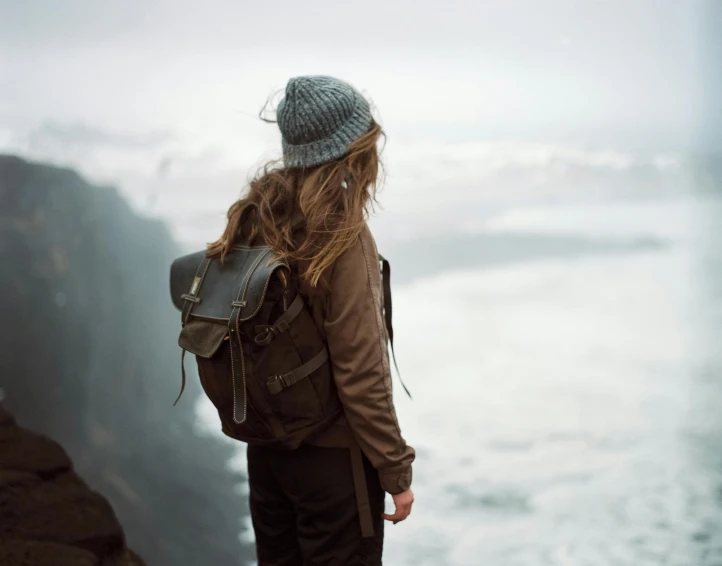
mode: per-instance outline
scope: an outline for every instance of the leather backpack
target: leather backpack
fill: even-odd
[[[298,289],[296,276],[286,260],[273,260],[272,250],[267,246],[235,245],[223,259],[207,257],[205,250],[180,257],[173,262],[170,271],[170,286],[173,303],[182,313],[182,328],[177,342],[183,351],[181,365],[186,351],[195,355],[202,387],[218,411],[224,434],[251,444],[293,449],[322,431],[337,419],[342,409],[333,378],[327,347]],[[393,333],[391,322],[390,265],[381,255],[379,259],[383,267],[384,315],[389,339],[393,348]],[[185,385],[185,371],[183,367],[181,395]]]

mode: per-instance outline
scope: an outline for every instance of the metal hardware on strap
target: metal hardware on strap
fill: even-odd
[[[268,378],[267,385],[269,392],[274,395],[279,393],[284,389],[289,387],[301,380],[307,377],[322,366],[328,358],[328,350],[325,348],[309,361],[292,371],[282,375],[276,375]]]
[[[378,257],[382,264],[382,277],[384,300],[384,313],[385,321],[395,368],[400,381],[403,388],[411,400],[412,396],[402,380],[395,356],[393,341],[392,312],[392,304],[390,284],[390,263],[379,253]]]
[[[290,322],[294,320],[302,310],[304,305],[304,301],[299,293],[289,307],[276,321],[273,325],[257,326],[256,329],[257,335],[254,341],[259,345],[268,345],[273,339],[277,335],[287,331],[289,327]]]
[[[200,303],[201,300],[198,296],[200,289],[208,269],[212,260],[210,257],[204,256],[200,262],[198,267],[190,289],[187,294],[182,295],[182,297],[185,301],[185,303],[182,314],[182,324],[185,325],[189,317],[191,311],[194,305]]]
[[[234,307],[244,308],[247,304],[247,302],[245,301],[232,301],[231,305]]]
[[[281,375],[271,376],[267,381],[267,385],[268,389],[271,394],[275,395],[281,392],[287,386],[283,380],[283,376]]]
[[[211,257],[203,257],[198,267],[190,289],[189,293],[181,295],[185,302],[182,313],[182,318],[181,323],[183,327],[186,324],[194,305],[200,303],[201,299],[197,296],[211,262]],[[182,382],[181,389],[178,396],[173,405],[175,406],[183,394],[186,382],[186,375],[184,365],[185,349],[183,349],[181,358],[182,378]]]

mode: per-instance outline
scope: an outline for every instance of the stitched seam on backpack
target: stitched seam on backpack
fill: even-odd
[[[392,408],[392,393],[390,385],[391,379],[390,366],[387,356],[384,355],[382,326],[381,315],[376,294],[371,283],[371,268],[366,247],[361,237],[360,240],[363,253],[367,268],[367,282],[372,296],[373,308],[375,316],[378,333],[378,343],[382,361],[382,369],[384,373],[382,377],[383,384],[386,391],[386,398],[388,411],[394,423],[400,438],[401,432],[399,423],[395,412]]]
[[[250,315],[241,319],[242,321],[246,321],[256,316],[256,315],[260,310],[263,304],[270,280],[276,270],[288,264],[282,263],[273,268],[267,277],[265,283],[264,288],[262,293],[257,307],[255,311]]]
[[[208,269],[212,261],[212,258],[208,258],[204,256],[196,271],[196,277],[200,276],[200,280],[196,291],[196,295],[200,293],[200,290],[205,278]],[[195,303],[191,302],[183,320],[183,325],[187,324],[192,309]],[[205,261],[205,266],[202,273],[199,274],[200,268]],[[208,259],[208,261],[205,260]]]
[[[248,285],[253,274],[263,258],[267,254],[269,250],[266,250],[255,260],[250,269],[238,293],[237,300],[245,299]]]
[[[235,371],[233,351],[233,346],[232,342],[229,346],[230,355],[231,363],[231,367],[233,395],[233,413],[232,417],[234,422],[238,422],[236,418],[236,400],[235,396],[236,392],[235,381]],[[232,341],[233,337],[231,336],[230,340]],[[230,320],[228,324],[231,324]]]
[[[262,249],[269,250],[271,249],[270,246],[247,246],[238,244],[233,246],[232,245],[232,249],[237,250],[258,250]]]
[[[242,421],[238,424],[241,424],[245,422],[247,418],[247,413],[248,395],[246,379],[244,354],[243,349],[240,338],[239,320],[237,317],[236,322],[236,332],[239,343],[239,347],[241,359],[242,380],[243,386],[243,416]],[[235,406],[234,409],[235,412]]]

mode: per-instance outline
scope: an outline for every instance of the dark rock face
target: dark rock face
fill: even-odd
[[[152,566],[241,564],[254,553],[240,544],[239,536],[248,501],[235,488],[244,479],[226,469],[231,445],[195,434],[194,403],[201,389],[193,379],[177,407],[172,406],[180,385],[180,350],[176,344],[181,317],[171,305],[168,288],[168,265],[180,253],[163,223],[136,215],[114,189],[90,185],[71,170],[30,163],[16,157],[0,155],[0,313],[0,387],[6,394],[5,406],[26,426],[58,441],[67,450],[79,474],[110,501],[127,535],[129,543]],[[22,446],[47,445],[47,455],[0,455],[4,458],[38,458],[32,474],[56,474],[55,466],[65,466],[53,445],[30,434]],[[192,369],[193,360],[186,360],[187,369]]]
[[[60,544],[34,541],[14,540],[0,541],[0,563],[15,566],[96,566],[100,563],[95,555],[79,548]]]
[[[104,498],[92,490],[74,473],[70,459],[59,445],[49,439],[18,427],[0,406],[0,495],[0,563],[4,566],[97,566],[144,566],[144,562],[125,547],[125,535],[112,508]]]
[[[70,467],[70,462],[64,451],[55,443],[43,437],[20,429],[14,426],[3,426],[0,430],[0,444],[4,448],[0,454],[0,468],[17,472],[29,471],[42,477],[53,476]]]

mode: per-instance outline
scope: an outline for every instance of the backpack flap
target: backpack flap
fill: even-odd
[[[206,252],[202,251],[187,255],[175,260],[171,266],[170,279],[171,298],[175,307],[182,311],[186,305],[187,297],[192,297],[194,303],[189,314],[189,318],[199,318],[217,322],[228,321],[236,308],[240,309],[240,320],[249,320],[259,311],[267,289],[270,278],[276,269],[289,267],[285,261],[276,260],[268,264],[271,251],[269,247],[263,246],[254,247],[234,246],[221,263],[219,259],[213,258],[204,269],[199,269]]]
[[[183,349],[203,358],[211,358],[218,350],[224,340],[228,335],[228,325],[200,319],[192,318],[182,327],[178,340],[178,345]]]
[[[178,258],[173,261],[170,271],[170,288],[171,298],[174,305],[181,312],[184,306],[184,299],[181,297],[186,293],[191,292],[196,272],[202,260],[205,256],[206,251],[200,251],[195,253],[186,255]]]
[[[287,262],[279,260],[268,262],[271,250],[268,246],[250,247],[241,245],[232,247],[222,262],[217,258],[209,258],[204,250],[178,258],[172,263],[170,271],[170,289],[172,302],[182,313],[182,329],[177,342],[181,348],[182,385],[180,393],[174,404],[178,402],[185,386],[185,372],[183,360],[186,350],[202,358],[210,358],[214,356],[227,336],[231,320],[247,320],[256,315],[261,308],[271,276],[279,268],[289,268]],[[242,393],[243,403],[243,420],[238,423],[245,421],[245,388]]]

